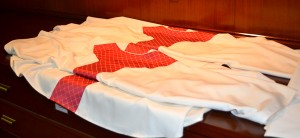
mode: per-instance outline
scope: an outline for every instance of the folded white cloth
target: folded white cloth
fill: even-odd
[[[7,53],[15,55],[23,59],[30,59],[42,64],[51,62],[55,64],[58,68],[65,71],[72,72],[74,68],[84,65],[96,62],[98,61],[93,52],[94,45],[104,44],[109,43],[118,43],[121,49],[125,49],[128,43],[136,43],[142,41],[151,40],[152,37],[145,35],[143,32],[142,26],[158,26],[158,24],[150,23],[128,18],[122,17],[115,18],[109,19],[102,19],[98,18],[88,17],[84,23],[80,24],[75,24],[59,25],[55,27],[53,31],[48,32],[44,31],[40,31],[37,37],[25,39],[20,39],[14,40],[8,43],[4,47]]]
[[[258,71],[267,74],[286,78],[290,78],[293,73],[294,72],[298,62],[300,62],[300,53],[294,50],[273,41],[268,40],[263,37],[243,38],[235,38],[229,34],[217,34],[210,40],[206,42],[180,42],[173,45],[169,47],[160,47],[158,50],[184,63],[191,65],[196,65],[197,62],[214,62],[222,64],[226,64],[232,68],[247,70]]]
[[[178,61],[170,65],[151,69],[145,68],[124,68],[112,73],[102,72],[97,75],[98,82],[92,83],[85,88],[77,109],[75,113],[83,118],[103,127],[119,133],[136,137],[182,137],[183,127],[202,120],[203,114],[212,109],[228,111],[239,117],[245,118],[263,124],[273,115],[290,103],[295,93],[295,89],[278,84],[257,72],[252,72],[253,70],[285,77],[289,77],[294,70],[299,54],[280,44],[260,38],[250,38],[236,39],[229,35],[220,35],[214,37],[206,43],[200,42],[191,43],[187,42],[177,43],[168,48],[160,47],[160,51],[178,60]],[[156,24],[123,17],[108,19],[103,19],[88,17],[86,21],[81,24],[58,25],[50,32],[42,31],[34,38],[14,40],[6,44],[4,48],[10,54],[14,55],[11,59],[11,66],[18,76],[23,75],[33,88],[49,99],[60,80],[65,77],[74,75],[72,69],[100,61],[93,52],[94,45],[116,43],[121,50],[125,50],[128,44],[152,40],[153,38],[144,34],[142,27],[161,26]],[[228,69],[219,65],[224,63],[235,69]],[[272,57],[272,62],[267,61]]]
[[[114,72],[104,72],[97,74],[97,80],[111,86],[125,91],[132,94],[159,102],[171,103],[175,104],[186,105],[197,107],[205,107],[218,110],[227,111],[231,111],[234,115],[254,121],[263,124],[265,124],[269,118],[271,116],[279,110],[285,107],[292,100],[295,90],[277,83],[263,76],[259,73],[245,71],[217,69],[217,67],[212,69],[208,68],[196,68],[185,65],[179,62],[176,62],[168,66],[153,68],[154,69],[144,68],[124,68]]]
[[[135,137],[181,137],[183,134],[183,127],[190,125],[202,120],[204,114],[210,109],[204,108],[193,108],[192,106],[178,105],[156,102],[150,100],[146,98],[140,97],[126,93],[121,90],[112,88],[100,83],[93,83],[87,87],[82,95],[80,103],[75,113],[81,117],[95,124],[115,132]],[[23,62],[29,68],[24,69],[22,73],[34,89],[44,96],[50,98],[56,85],[62,77],[73,75],[69,73],[58,69],[52,64],[43,64],[41,65],[27,60]]]
[[[296,95],[292,102],[285,108],[272,117],[267,124],[265,128],[266,130],[265,136],[274,137],[293,138],[298,138],[300,134],[300,130],[299,132],[300,126],[300,117],[299,119],[300,111],[300,65],[299,63],[297,69],[295,72],[292,77],[292,78],[289,83],[288,86],[297,90]]]

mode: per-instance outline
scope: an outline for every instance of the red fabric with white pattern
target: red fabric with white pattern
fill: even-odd
[[[91,84],[96,82],[95,80],[91,80],[80,76],[74,75],[70,75],[72,76],[67,76],[61,79],[56,86],[50,98],[52,100],[66,108],[73,112],[75,112],[77,109],[81,99],[83,93],[86,87],[87,86]]]
[[[101,72],[113,72],[125,67],[137,68],[141,68],[145,67],[148,68],[152,68],[169,65],[175,62],[176,60],[158,51],[156,51],[144,54],[133,54],[126,52],[122,51],[114,42],[113,44],[109,44],[99,45],[94,47],[94,52],[97,57],[99,60],[98,62],[76,68],[74,71],[76,74],[94,79],[96,79],[96,75]]]
[[[159,26],[157,27],[143,27],[143,33],[149,36],[153,37],[153,39],[148,41],[139,42],[135,44],[131,43],[127,46],[126,51],[139,54],[146,53],[150,50],[157,50],[160,46],[164,46],[168,47],[177,42],[188,41],[195,42],[199,41],[204,42],[209,40],[216,34],[205,32],[196,31],[188,32],[184,29],[171,27],[167,28],[163,26]]]
[[[73,112],[75,112],[80,102],[81,97],[84,91],[86,86],[95,82],[96,75],[101,72],[113,72],[125,67],[141,68],[142,67],[153,68],[161,66],[165,66],[174,63],[176,60],[173,59],[160,52],[157,51],[140,55],[138,55],[127,53],[119,49],[119,47],[115,44],[107,44],[94,47],[94,52],[99,59],[99,62],[94,63],[80,67],[76,68],[74,71],[75,75],[65,77],[60,80],[54,90],[52,95],[50,99],[63,106]]]
[[[114,43],[110,44],[96,45],[94,48],[94,53],[100,61],[98,62],[87,65],[82,66],[75,69],[73,71],[75,75],[68,76],[61,79],[56,86],[50,98],[52,100],[68,109],[73,112],[77,110],[83,93],[86,87],[91,84],[96,82],[96,74],[103,72],[112,72],[116,71],[125,67],[138,68],[146,67],[149,68],[153,68],[161,66],[166,66],[171,64],[175,62],[176,60],[158,51],[150,52],[148,50],[157,50],[159,46],[169,46],[177,42],[186,41],[207,41],[211,39],[215,34],[204,32],[188,32],[184,29],[178,28],[167,28],[163,26],[157,27],[143,27],[143,30],[146,35],[153,37],[153,40],[146,41],[140,42],[136,44],[130,43],[127,47],[125,51],[123,51]]]

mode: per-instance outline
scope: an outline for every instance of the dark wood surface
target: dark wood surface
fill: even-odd
[[[33,90],[24,78],[17,78],[9,67],[9,56],[1,49],[0,60],[0,69],[1,73],[10,74],[8,79],[1,77],[2,80],[11,85],[14,92],[1,93],[1,97],[8,101],[10,101],[17,105],[37,113],[52,120],[57,121],[69,127],[97,137],[105,136],[114,137],[126,137],[122,135],[119,135],[92,124],[69,112],[69,114],[64,114],[55,110],[54,109],[54,103],[39,94]],[[0,43],[1,47],[11,40],[16,39],[34,37],[37,35],[40,30],[50,31],[55,25],[61,24],[74,23],[81,23],[84,19],[79,16],[65,16],[64,18],[51,14],[40,14],[29,12],[31,14],[10,11],[8,12],[2,10],[0,15],[0,28],[2,32],[0,33],[1,39]],[[263,126],[243,119],[238,118],[228,113],[217,111],[212,111],[207,113],[203,121],[185,128],[184,137],[192,137],[196,136],[200,137],[220,137],[218,136],[227,137],[263,137],[264,131]],[[283,79],[279,79],[282,83],[287,83],[287,80]],[[159,5],[157,1],[151,1],[152,4]],[[156,15],[148,15],[151,16],[158,16]],[[31,98],[29,100],[25,98]]]
[[[125,16],[159,23],[177,26],[184,26],[190,28],[201,28],[243,33],[257,34],[288,39],[293,41],[297,41],[297,43],[293,43],[295,48],[300,48],[300,45],[297,45],[300,39],[300,0],[240,0],[160,0],[80,0],[76,1],[70,0],[29,0],[25,1],[13,0],[0,0],[0,9],[13,9],[29,11],[50,12],[55,12],[72,15],[104,17],[105,18],[119,16]]]

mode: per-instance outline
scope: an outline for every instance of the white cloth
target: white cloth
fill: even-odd
[[[86,88],[81,100],[78,108],[75,113],[79,116],[95,124],[115,132],[135,137],[181,137],[183,134],[183,127],[190,125],[202,120],[204,114],[210,109],[204,108],[193,108],[192,106],[178,105],[155,102],[145,98],[132,95],[124,92],[118,89],[114,89],[100,83],[94,83]],[[23,70],[22,73],[31,86],[41,94],[49,99],[50,98],[55,87],[59,80],[64,77],[72,74],[58,69],[51,64],[42,64],[42,65],[26,60],[24,64],[29,67]]]
[[[182,62],[190,65],[194,65],[198,62],[214,62],[222,64],[226,64],[232,68],[235,68],[245,70],[258,71],[263,73],[286,78],[290,78],[293,73],[294,72],[298,62],[300,62],[300,54],[296,51],[278,43],[266,39],[262,37],[244,38],[235,38],[228,34],[218,34],[210,40],[206,42],[180,42],[173,45],[169,47],[160,47],[159,50],[167,55],[176,59]],[[195,61],[191,64],[189,63]]]
[[[263,124],[275,113],[286,106],[292,99],[294,95],[294,90],[281,84],[278,84],[258,73],[234,70],[214,69],[204,68],[194,68],[183,64],[179,62],[176,62],[166,67],[158,67],[153,69],[143,68],[124,68],[114,72],[105,72],[97,74],[97,80],[111,86],[125,91],[132,94],[150,99],[154,101],[186,105],[197,107],[203,107],[225,111],[231,111],[234,115],[254,121]]]
[[[115,18],[109,19],[103,19],[88,17],[86,21],[81,24],[75,24],[59,25],[55,27],[53,31],[49,32],[41,31],[36,38],[20,39],[14,40],[6,44],[4,48],[9,53],[17,56],[23,59],[30,59],[42,64],[51,62],[55,64],[58,68],[65,71],[72,72],[74,68],[84,65],[96,62],[98,61],[97,57],[94,55],[93,51],[94,45],[97,45],[111,43],[118,43],[121,49],[125,49],[128,43],[135,43],[139,42],[154,39],[151,37],[143,34],[142,26],[158,26],[158,24],[150,23],[128,18],[122,17]]]
[[[86,87],[78,108],[75,113],[83,118],[101,126],[116,132],[135,137],[181,137],[183,132],[183,127],[202,120],[203,114],[211,108],[226,111],[231,111],[234,115],[264,124],[269,117],[289,103],[293,96],[294,90],[288,87],[278,84],[259,73],[249,71],[231,70],[223,68],[218,64],[203,62],[192,60],[183,63],[181,59],[178,62],[166,67],[160,67],[152,69],[133,69],[125,68],[113,73],[104,73],[98,74],[97,78],[100,82],[94,83]],[[134,43],[142,41],[152,40],[152,38],[143,34],[142,30],[142,26],[159,26],[156,24],[123,17],[119,17],[110,19],[101,19],[88,17],[86,21],[81,24],[69,24],[56,26],[52,32],[41,31],[38,36],[34,38],[13,40],[5,45],[5,50],[10,54],[14,55],[11,59],[11,66],[18,76],[24,75],[26,79],[32,86],[36,90],[47,98],[51,97],[53,90],[61,78],[72,74],[73,68],[99,61],[93,53],[93,48],[95,44],[117,43],[120,49],[124,50],[128,43]],[[288,68],[294,68],[292,63]],[[289,51],[287,47],[282,49]],[[253,41],[249,39],[244,42]],[[229,59],[219,59],[227,61]],[[271,62],[276,62],[274,58]]]
[[[292,78],[289,83],[288,86],[297,90],[297,94],[292,102],[285,108],[274,116],[265,127],[266,131],[265,136],[274,137],[293,138],[298,138],[300,135],[300,117],[299,119],[300,111],[300,64],[298,64],[298,68],[297,69],[293,75]]]
[[[300,111],[300,98],[298,97],[294,99],[291,104],[278,113],[276,115],[271,121],[270,119],[270,123],[267,124],[265,128],[266,130],[265,136],[269,137],[273,137],[292,138],[298,138],[300,134],[299,130],[300,128],[300,121],[299,117]]]
[[[127,18],[100,19],[88,17],[86,21],[81,25],[72,24],[56,26],[53,31],[49,32],[41,31],[38,36],[34,38],[14,40],[5,45],[5,50],[9,53],[13,55],[11,59],[11,66],[15,73],[19,76],[23,75],[33,88],[45,97],[50,98],[55,87],[61,78],[72,75],[72,70],[76,67],[98,61],[92,51],[94,44],[98,44],[112,42],[118,42],[119,45],[124,46],[126,43],[152,39],[152,38],[142,34],[140,25],[157,25],[149,23]],[[206,108],[195,108],[191,106],[179,105],[155,102],[148,99],[136,96],[126,93],[121,90],[108,87],[100,83],[95,83],[87,87],[82,97],[78,108],[75,113],[81,117],[95,124],[115,132],[135,137],[181,137],[183,134],[183,127],[193,124],[203,119],[203,114],[210,110]],[[131,27],[119,26],[122,23],[131,25]]]

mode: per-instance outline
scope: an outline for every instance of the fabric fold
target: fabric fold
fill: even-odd
[[[292,101],[298,92],[295,88],[281,85],[266,77],[262,73],[283,77],[290,78],[300,60],[299,53],[280,44],[261,37],[247,38],[235,38],[228,34],[217,34],[162,25],[124,17],[106,19],[87,17],[86,21],[80,24],[56,25],[52,31],[41,31],[36,37],[25,39],[17,39],[6,44],[4,48],[6,52],[12,55],[10,65],[18,77],[23,75],[32,87],[43,96],[59,104],[83,118],[95,124],[118,133],[136,137],[182,137],[184,127],[191,125],[202,120],[205,113],[212,109],[230,112],[238,117],[243,118],[262,124],[267,124],[269,129],[273,127],[272,122],[282,124],[282,122],[274,120],[274,116],[280,115],[287,116],[293,113],[290,109],[298,108],[298,101]],[[289,86],[297,86],[299,75],[294,75]],[[300,128],[295,123],[294,128]],[[229,68],[223,67],[225,63]]]

